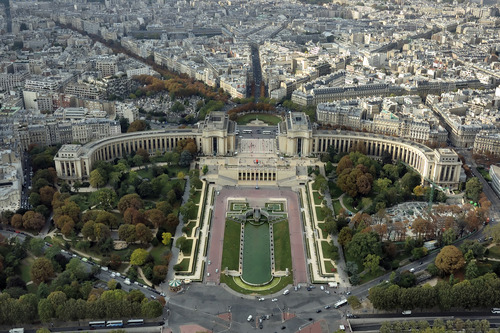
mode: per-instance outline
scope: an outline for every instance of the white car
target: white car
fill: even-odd
[[[320,286],[320,288],[322,291],[326,289],[325,288],[324,286]]]
[[[261,301],[264,301],[266,299],[262,297],[257,300]]]

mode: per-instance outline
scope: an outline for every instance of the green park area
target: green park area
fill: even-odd
[[[230,270],[239,270],[239,258],[240,248],[239,243],[241,228],[241,224],[230,219],[227,219],[226,222],[224,234],[223,251],[221,267],[222,271],[227,268]]]
[[[237,122],[238,125],[243,125],[247,124],[252,121],[257,119],[266,123],[269,125],[276,125],[280,122],[282,121],[280,117],[274,115],[266,114],[258,114],[250,113],[252,114],[248,114],[238,117]]]
[[[282,221],[274,224],[273,223],[274,245],[275,269],[279,271],[283,271],[287,269],[292,273],[292,264],[291,251],[288,221]]]

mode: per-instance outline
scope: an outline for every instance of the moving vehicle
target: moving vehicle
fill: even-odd
[[[116,320],[114,321],[107,321],[106,326],[107,327],[123,327],[123,321],[121,320]]]
[[[342,306],[347,305],[348,301],[347,303],[347,299],[343,299],[341,300],[340,300],[334,304],[334,308],[336,308],[336,309]]]
[[[261,301],[264,301],[266,299],[262,297],[257,300]]]
[[[248,322],[250,322],[253,318],[252,314],[251,316],[250,314],[247,319]]]
[[[101,327],[106,327],[106,322],[104,321],[91,321],[88,326],[92,328]]]
[[[288,295],[290,291],[288,289],[284,291],[283,294],[284,295]]]
[[[402,312],[402,315],[411,315],[412,311],[411,313],[411,310],[406,310]]]
[[[127,323],[128,326],[136,326],[143,325],[144,323],[144,319],[130,319],[132,320],[128,320]]]
[[[262,134],[266,135],[270,135],[271,133],[271,131],[265,130],[261,132],[263,133]]]
[[[243,134],[252,134],[252,130],[243,130]]]
[[[496,314],[500,314],[500,308],[492,308],[491,311],[491,313]]]
[[[277,298],[274,298],[270,301],[275,302],[279,301],[278,300]]]

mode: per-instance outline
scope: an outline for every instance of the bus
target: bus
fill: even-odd
[[[500,308],[492,308],[491,311],[491,313],[496,314],[500,314]]]
[[[113,321],[107,321],[106,327],[123,327],[123,321],[121,320],[117,320]]]
[[[93,322],[89,322],[89,327],[93,328],[100,327],[106,327],[106,322],[104,321],[91,321]]]
[[[252,134],[252,130],[243,130],[243,133],[246,134]]]
[[[266,131],[262,131],[262,134],[266,135],[270,135],[271,133],[271,131],[265,130]]]
[[[347,304],[348,303],[346,299],[343,299],[334,304],[334,308],[336,308],[336,309]]]
[[[143,325],[144,323],[144,319],[130,319],[132,320],[128,320],[127,323],[128,326],[136,326]]]

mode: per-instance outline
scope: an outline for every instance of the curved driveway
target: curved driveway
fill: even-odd
[[[290,190],[241,188],[235,187],[224,187],[216,197],[214,204],[215,205],[210,234],[210,242],[208,252],[208,259],[211,265],[207,265],[206,273],[210,273],[205,278],[206,283],[217,284],[220,282],[220,270],[225,268],[221,267],[223,241],[224,235],[225,218],[228,198],[254,198],[258,199],[273,198],[282,198],[287,200],[288,214],[292,260],[292,266],[295,285],[308,282],[307,275],[307,271],[301,219],[298,197],[297,193]],[[215,273],[215,269],[219,269],[219,273]]]

